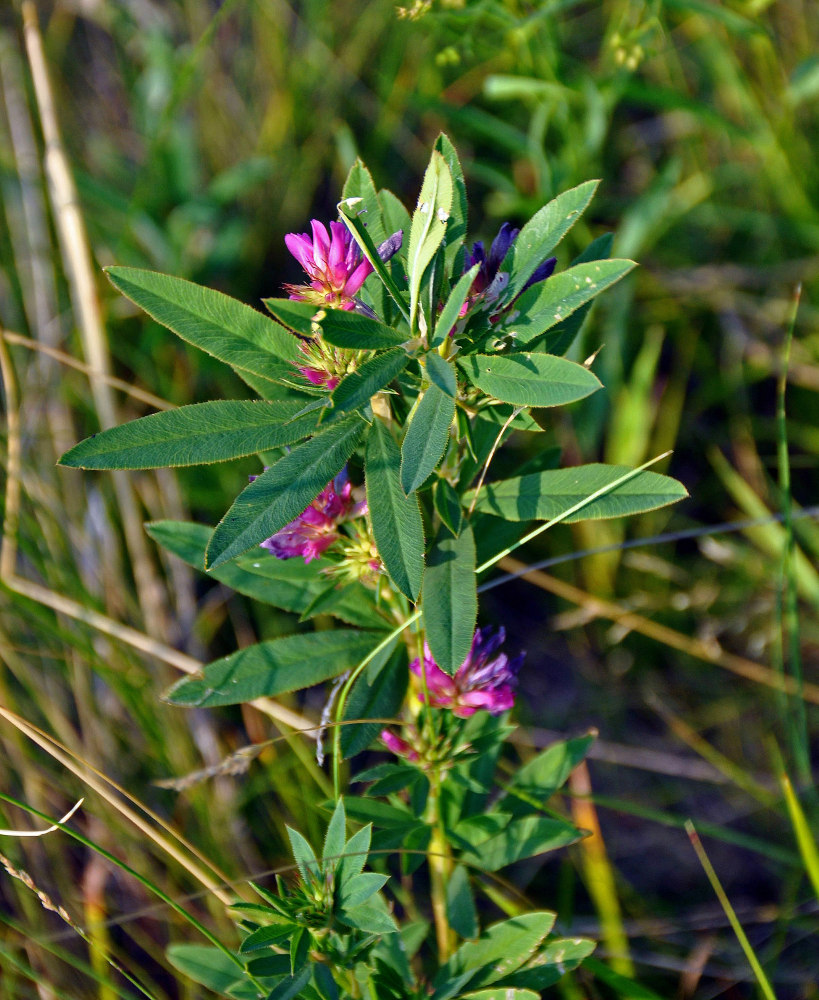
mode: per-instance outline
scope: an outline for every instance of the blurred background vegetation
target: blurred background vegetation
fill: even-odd
[[[257,463],[117,477],[54,468],[62,450],[102,426],[170,405],[248,394],[229,372],[147,320],[108,287],[99,268],[114,262],[170,271],[256,304],[299,276],[282,236],[332,216],[348,167],[361,155],[377,180],[411,206],[436,133],[449,133],[467,170],[472,237],[490,239],[505,219],[520,224],[553,195],[592,176],[603,179],[592,209],[561,246],[561,266],[602,231],[615,231],[615,253],[638,260],[639,271],[599,301],[573,354],[581,360],[600,349],[595,368],[607,387],[548,432],[568,464],[598,460],[635,464],[673,448],[667,468],[691,490],[689,502],[624,524],[591,522],[551,533],[524,555],[528,563],[604,548],[487,593],[484,619],[503,623],[528,654],[519,711],[521,757],[559,735],[599,728],[593,759],[563,806],[603,835],[557,858],[517,867],[513,878],[539,905],[558,909],[561,929],[601,937],[597,961],[559,987],[565,997],[752,997],[754,979],[681,826],[692,817],[779,998],[817,998],[817,903],[782,798],[781,773],[790,774],[809,817],[816,815],[810,784],[811,738],[817,733],[818,529],[809,516],[787,525],[768,516],[792,509],[811,505],[819,487],[819,21],[814,0],[420,0],[402,9],[391,0],[54,0],[22,5],[6,1],[0,12],[0,308],[7,449],[0,624],[0,791],[56,817],[81,794],[90,794],[76,826],[179,900],[201,891],[201,882],[123,814],[119,792],[87,791],[89,768],[108,776],[183,832],[222,874],[238,880],[286,861],[284,821],[316,837],[327,787],[306,742],[293,737],[266,750],[246,773],[168,791],[154,782],[186,776],[280,730],[259,711],[183,712],[158,700],[180,670],[296,624],[249,603],[155,550],[140,522],[169,516],[215,523]],[[90,933],[88,948],[17,879],[0,880],[0,992],[4,998],[133,996],[101,954],[142,972],[162,999],[201,995],[169,975],[162,949],[192,932],[129,876],[57,837],[1,843],[0,850]],[[786,333],[799,284],[803,290],[787,372],[787,443],[777,413],[786,362]],[[185,904],[230,939],[223,907],[202,894]],[[37,823],[9,804],[0,813],[3,827]],[[505,459],[512,467],[529,457],[522,439]],[[74,773],[55,757],[47,736],[63,744]],[[319,693],[299,710],[318,714]],[[797,697],[777,693],[785,675]],[[672,539],[632,545],[670,531]]]

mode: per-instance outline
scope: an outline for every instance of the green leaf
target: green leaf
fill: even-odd
[[[338,919],[343,923],[371,934],[388,934],[395,933],[398,929],[384,902],[379,897],[375,897],[371,902],[362,904],[350,910],[345,910],[337,915]]]
[[[373,592],[359,583],[347,583],[328,592],[325,571],[333,565],[328,559],[319,558],[306,565],[301,558],[279,559],[260,548],[256,553],[240,557],[234,562],[225,564],[208,575],[235,590],[262,602],[302,615],[309,609],[311,615],[329,613],[349,624],[372,629],[391,627],[391,621],[380,613],[375,605]],[[206,546],[212,534],[212,528],[190,522],[160,521],[147,524],[146,529],[151,538],[194,568],[203,572]]]
[[[209,543],[206,555],[208,568],[215,568],[270,537],[303,512],[345,464],[365,430],[366,424],[357,416],[352,416],[317,435],[309,441],[295,448],[263,473],[242,492],[217,526]]]
[[[369,403],[373,395],[388,385],[408,365],[409,357],[402,349],[398,348],[379,355],[365,362],[356,370],[344,378],[335,389],[330,397],[334,408],[333,415],[335,417],[361,408]]]
[[[554,793],[562,787],[571,772],[585,757],[595,737],[593,733],[578,738],[556,742],[514,772],[505,789],[504,809],[509,808],[514,802],[515,798],[536,808],[543,808]]]
[[[444,343],[451,330],[458,319],[461,310],[468,295],[472,283],[480,268],[479,262],[464,273],[452,290],[437,320],[434,336],[431,341],[430,346],[435,348]]]
[[[583,834],[571,824],[564,821],[536,815],[530,815],[508,822],[500,833],[482,841],[473,848],[463,852],[463,860],[485,871],[496,871],[519,860],[550,851],[577,842]]]
[[[454,536],[459,534],[463,524],[463,512],[459,495],[452,485],[446,480],[442,478],[436,483],[434,495],[434,507],[441,519]]]
[[[187,944],[173,944],[168,947],[166,953],[169,961],[175,968],[195,981],[218,993],[224,994],[227,989],[241,980],[241,969],[223,952],[218,949],[203,945]]]
[[[371,873],[364,873],[356,876],[345,883],[338,895],[338,904],[342,909],[351,910],[359,906],[381,889],[388,880],[390,876]]]
[[[477,599],[475,573],[475,546],[471,528],[467,525],[458,537],[454,537],[447,531],[440,532],[429,554],[423,582],[423,616],[427,639],[434,660],[445,673],[453,676],[468,654],[473,638],[477,615]]]
[[[272,944],[276,944],[285,938],[289,937],[293,930],[293,925],[289,923],[278,923],[257,928],[241,944],[241,953],[246,954],[250,952],[267,948]]]
[[[368,669],[356,681],[348,699],[344,714],[345,723],[341,735],[342,756],[347,759],[366,749],[385,724],[378,722],[350,724],[358,719],[388,719],[396,716],[402,705],[409,681],[407,659],[403,650],[399,650],[395,657],[386,657],[374,675]]]
[[[286,825],[287,832],[295,862],[303,881],[308,885],[312,884],[319,875],[321,869],[312,847],[302,834]]]
[[[314,432],[318,416],[314,413],[295,418],[304,407],[303,400],[272,401],[226,400],[195,404],[153,414],[98,433],[76,445],[61,457],[60,465],[88,469],[144,469],[216,463],[295,443]]]
[[[360,198],[362,202],[358,205],[361,210],[360,216],[374,245],[378,247],[391,233],[385,227],[382,217],[382,212],[375,186],[371,174],[360,158],[355,161],[346,178],[342,193],[342,199]]]
[[[465,238],[467,230],[468,206],[464,173],[454,146],[446,134],[441,133],[436,140],[434,147],[444,158],[452,178],[453,192],[451,212],[446,231],[445,253],[446,269],[448,273],[453,273],[455,264]]]
[[[457,384],[455,372],[453,366],[434,351],[431,351],[424,356],[424,366],[428,380],[454,399],[457,395]]]
[[[446,894],[446,909],[448,921],[453,930],[463,938],[476,938],[479,929],[476,909],[467,872],[463,865],[456,865],[447,883]]]
[[[365,257],[369,260],[381,280],[404,318],[409,320],[409,312],[404,293],[397,285],[387,265],[382,261],[361,217],[363,204],[355,199],[341,201],[338,206],[339,212],[354,236]]]
[[[266,1000],[292,1000],[299,995],[307,984],[312,974],[312,967],[310,963],[306,963],[295,975],[287,977],[276,985],[272,991],[267,995]]]
[[[530,348],[561,356],[566,353],[573,343],[593,305],[593,299],[582,306],[557,324],[548,335],[538,339]],[[588,262],[606,260],[610,256],[613,240],[613,233],[606,233],[594,240],[571,262],[571,267]]]
[[[173,686],[164,697],[172,704],[208,707],[237,704],[265,696],[274,696],[314,685],[342,673],[362,660],[378,642],[380,635],[349,629],[334,629],[264,641],[205,665],[201,678],[184,678]]]
[[[366,863],[371,841],[372,825],[368,823],[348,840],[344,847],[343,856],[336,869],[336,884],[343,887],[360,875]]]
[[[514,337],[517,345],[527,344],[569,316],[604,290],[617,282],[636,266],[632,261],[615,259],[611,260],[582,263],[556,274],[524,291],[514,303],[514,309],[518,314],[514,320],[504,325],[503,333]]]
[[[525,989],[540,991],[557,982],[565,973],[574,969],[589,955],[593,952],[596,946],[595,941],[581,938],[568,939],[559,938],[548,940],[532,959],[521,968],[503,979],[499,985],[506,988]],[[627,996],[636,1000],[637,994],[629,992]]]
[[[178,278],[142,269],[118,266],[106,268],[107,275],[116,288],[142,308],[158,322],[169,328],[184,340],[217,358],[239,371],[246,371],[274,382],[290,383],[294,373],[294,365],[301,356],[296,339],[260,312],[221,293]]]
[[[507,253],[499,268],[499,273],[510,273],[509,283],[503,295],[503,301],[510,302],[522,291],[526,283],[536,270],[548,257],[563,237],[578,220],[592,199],[599,182],[593,179],[563,193],[539,210],[523,228]]]
[[[461,1000],[539,1000],[540,994],[529,990],[504,987],[497,987],[461,994]]]
[[[393,582],[400,591],[412,600],[416,600],[421,587],[424,564],[424,535],[417,495],[406,496],[399,480],[401,461],[400,451],[389,430],[379,419],[375,419],[367,441],[365,475],[368,508],[378,552]]]
[[[491,926],[476,941],[463,944],[440,970],[434,981],[437,996],[444,984],[461,977],[470,971],[474,973],[468,981],[471,988],[488,985],[515,971],[531,959],[554,925],[555,914],[547,911],[536,911],[511,918]]]
[[[401,486],[407,496],[420,487],[434,470],[441,459],[449,442],[450,430],[455,411],[455,399],[432,383],[426,390],[412,416],[402,444],[400,476]]]
[[[509,521],[550,520],[629,472],[628,467],[592,464],[572,468],[544,471],[540,473],[484,485],[478,497],[476,510],[501,516]],[[643,471],[585,506],[565,519],[567,523],[590,519],[600,519],[630,515],[659,508],[689,496],[682,484],[670,477],[650,471]],[[465,504],[471,502],[473,490],[464,497]]]
[[[331,868],[335,868],[338,860],[343,853],[346,840],[346,816],[342,799],[339,799],[328,825],[323,846],[322,856],[323,870],[327,871],[328,861]]]
[[[399,333],[377,320],[360,313],[328,307],[319,307],[310,303],[287,299],[267,298],[262,301],[270,312],[280,323],[304,337],[322,336],[324,340],[338,347],[349,349],[375,350],[400,346],[408,339],[407,335]]]
[[[459,365],[472,383],[487,394],[499,400],[519,406],[549,407],[567,404],[583,398],[603,387],[596,376],[582,365],[552,355],[523,352],[509,355],[472,355],[459,359]]]
[[[412,330],[417,310],[420,290],[423,276],[444,238],[452,206],[453,190],[453,180],[445,159],[439,152],[433,151],[422,185],[416,210],[413,214],[409,241],[407,270],[409,278],[410,300],[410,321]]]

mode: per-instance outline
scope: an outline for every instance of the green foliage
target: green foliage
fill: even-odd
[[[475,575],[476,557],[472,529],[466,525],[456,537],[448,530],[442,528],[429,553],[423,583],[423,613],[427,639],[434,659],[445,673],[454,674],[469,652],[477,616],[477,599]]]
[[[601,384],[594,374],[582,366],[555,355],[525,353],[502,356],[473,355],[458,362],[472,384],[493,398],[519,406],[548,407],[562,405],[582,399],[601,388]]]

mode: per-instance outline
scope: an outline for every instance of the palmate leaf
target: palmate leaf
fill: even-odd
[[[303,400],[266,401],[226,400],[194,404],[150,415],[101,432],[81,442],[63,455],[59,463],[65,466],[89,469],[144,469],[216,463],[295,443],[312,434],[319,419],[316,411],[295,417],[304,407]]]
[[[399,479],[401,457],[399,449],[390,432],[379,419],[375,419],[367,443],[365,473],[368,506],[374,535],[379,554],[392,580],[401,592],[412,600],[416,600],[421,587],[424,564],[424,535],[417,495],[405,495]]]
[[[539,210],[523,228],[507,253],[499,268],[499,273],[509,273],[510,277],[502,301],[510,302],[521,292],[529,279],[580,217],[593,197],[599,181],[591,180],[561,194]]]
[[[207,568],[215,568],[271,536],[299,515],[340,470],[350,456],[367,426],[359,416],[352,416],[334,425],[293,450],[264,472],[241,493],[214,531],[206,552]]]
[[[459,365],[472,383],[488,395],[498,400],[520,406],[547,407],[562,405],[584,398],[602,387],[596,376],[582,365],[552,355],[524,352],[508,355],[472,355],[459,359]]]
[[[184,340],[226,363],[239,372],[248,372],[273,382],[290,383],[294,373],[294,365],[301,356],[296,339],[280,326],[256,310],[224,294],[182,279],[142,269],[118,266],[106,268],[106,273],[114,286],[160,323],[173,331]]]
[[[559,273],[523,292],[514,304],[514,309],[518,314],[512,322],[505,325],[504,333],[514,336],[516,345],[526,345],[575,312],[605,289],[616,283],[636,266],[632,261],[615,259],[611,260],[582,263]]]
[[[592,464],[565,469],[551,470],[485,485],[478,495],[475,509],[485,513],[494,514],[513,521],[550,520],[621,477],[629,471],[627,467]],[[650,471],[643,471],[567,517],[566,522],[631,515],[655,509],[683,499],[689,495],[681,483],[670,477]],[[469,491],[464,498],[464,503],[470,503],[475,491]]]
[[[477,615],[477,600],[475,570],[475,546],[471,528],[466,525],[457,537],[453,537],[448,529],[441,530],[428,556],[423,583],[423,616],[427,639],[434,660],[445,673],[453,676],[468,654],[472,643]]]
[[[381,634],[349,629],[336,629],[289,636],[259,643],[208,664],[203,668],[202,677],[183,678],[167,692],[165,699],[172,704],[205,707],[239,704],[261,697],[287,693],[320,683],[340,674],[359,663],[377,644]]]
[[[333,565],[328,559],[318,558],[306,565],[302,558],[279,559],[267,552],[260,550],[219,567],[208,575],[235,590],[262,602],[300,615],[329,613],[347,623],[370,629],[383,629],[391,626],[392,620],[379,612],[376,606],[373,591],[358,583],[348,583],[334,591],[335,601],[327,595],[327,578],[323,572]],[[160,521],[147,524],[145,529],[155,541],[197,570],[204,572],[206,547],[213,529],[205,525],[178,521]]]
[[[328,342],[336,346],[348,349],[375,350],[399,346],[408,340],[408,335],[399,333],[377,320],[360,313],[332,308],[322,308],[310,303],[280,298],[267,298],[262,301],[274,317],[287,328],[304,337],[310,337],[319,333]]]

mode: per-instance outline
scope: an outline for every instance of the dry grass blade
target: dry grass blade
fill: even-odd
[[[72,302],[88,363],[93,373],[90,380],[94,403],[101,426],[106,429],[118,424],[112,391],[104,378],[110,374],[109,354],[95,286],[89,246],[76,190],[62,144],[35,5],[31,0],[26,0],[22,5],[24,36],[45,146],[45,171],[64,264],[71,291]],[[150,632],[167,635],[167,602],[149,556],[136,499],[126,473],[116,472],[113,480],[133,569],[141,610]]]

